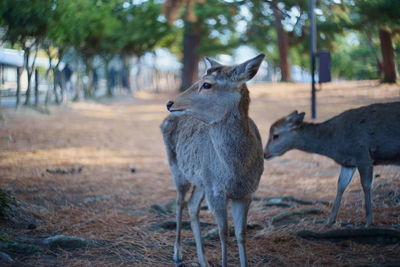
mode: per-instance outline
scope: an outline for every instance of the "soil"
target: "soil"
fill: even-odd
[[[170,174],[159,126],[167,113],[165,104],[176,92],[153,93],[139,92],[132,98],[128,96],[94,102],[69,103],[67,107],[51,107],[49,116],[29,108],[12,109],[0,108],[0,187],[10,192],[22,201],[31,205],[33,214],[41,218],[40,223],[31,229],[2,224],[0,239],[20,240],[25,238],[43,238],[56,235],[72,235],[95,241],[100,245],[70,250],[49,250],[31,255],[12,255],[15,262],[10,266],[174,266],[172,256],[175,233],[172,227],[155,231],[153,226],[165,221],[174,221],[173,203],[175,191]],[[327,229],[323,223],[329,213],[335,196],[339,166],[328,158],[292,150],[281,157],[265,162],[265,170],[250,210],[248,223],[258,227],[249,227],[247,245],[250,266],[303,265],[361,265],[400,264],[400,244],[380,245],[362,244],[348,240],[332,243],[328,241],[306,240],[294,234],[302,230],[321,232],[338,229],[362,227],[365,222],[362,190],[357,173],[344,195],[336,224]],[[250,85],[251,97],[250,114],[258,126],[265,144],[270,124],[296,109],[307,113],[306,120],[310,120],[309,112],[310,88],[305,84],[276,84],[261,83]],[[323,121],[347,109],[378,102],[400,101],[400,87],[396,85],[381,85],[376,81],[338,82],[325,85],[318,93],[318,121]],[[400,230],[400,166],[376,166],[373,199],[375,227]],[[269,219],[282,212],[309,208],[320,209],[322,213],[314,213],[273,226]],[[196,266],[197,258],[191,230],[183,230],[183,253],[185,266]],[[207,257],[212,266],[219,266],[219,241],[206,239],[205,243]],[[265,198],[289,196],[312,202],[306,205],[301,202],[288,202],[289,205],[269,205]],[[229,238],[228,262],[230,266],[239,266],[239,257],[234,237]],[[204,234],[216,227],[213,218],[205,206],[200,213]],[[190,220],[185,212],[185,221]]]

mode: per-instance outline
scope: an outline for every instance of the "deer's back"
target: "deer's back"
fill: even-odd
[[[336,133],[335,139],[340,139],[341,143],[339,146],[341,150],[347,149],[353,153],[364,153],[368,155],[374,164],[396,164],[400,163],[400,102],[394,102],[396,103],[375,104],[359,108],[346,111],[330,120],[328,122]]]

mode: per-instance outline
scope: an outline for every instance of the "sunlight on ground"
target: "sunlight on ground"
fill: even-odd
[[[136,162],[142,162],[147,159],[141,155],[134,155],[132,151],[122,150],[109,150],[92,147],[66,147],[68,148],[49,149],[26,151],[20,151],[16,152],[12,151],[6,152],[0,152],[0,167],[16,165],[33,166],[48,165],[67,164],[92,165],[131,163],[133,159]]]

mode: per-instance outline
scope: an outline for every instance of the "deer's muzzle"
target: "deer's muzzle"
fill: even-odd
[[[168,101],[168,103],[166,105],[168,111],[170,111],[170,110],[174,103],[173,101]]]

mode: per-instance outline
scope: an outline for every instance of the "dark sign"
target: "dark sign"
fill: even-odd
[[[330,82],[331,80],[331,60],[330,53],[326,51],[320,51],[318,54],[318,63],[319,83]]]

